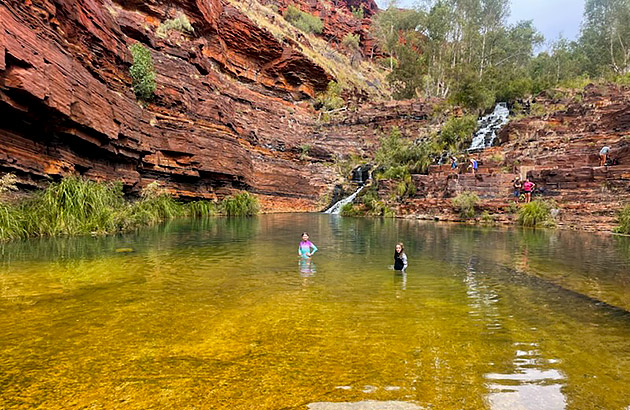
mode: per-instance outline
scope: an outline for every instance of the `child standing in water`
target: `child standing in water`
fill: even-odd
[[[310,258],[318,249],[313,243],[309,241],[309,235],[305,231],[302,235],[302,240],[299,245],[298,250],[298,255],[303,258]]]
[[[404,246],[402,242],[400,242],[395,246],[394,259],[394,270],[398,271],[402,271],[404,272],[408,265],[407,260],[406,254],[404,252]]]

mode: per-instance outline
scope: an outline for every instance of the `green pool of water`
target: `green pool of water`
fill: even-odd
[[[313,410],[436,409],[630,409],[630,254],[630,239],[569,232],[511,230],[422,223],[414,221],[341,218],[327,215],[301,214],[174,223],[128,236],[30,241],[0,245],[0,408],[15,409],[309,409]],[[307,230],[320,250],[309,264],[296,257],[301,232]],[[410,266],[405,276],[390,270],[394,244],[404,240]]]

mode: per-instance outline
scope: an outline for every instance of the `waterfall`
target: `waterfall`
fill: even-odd
[[[323,213],[330,214],[339,214],[341,210],[342,207],[347,204],[352,202],[355,198],[361,191],[364,187],[365,186],[360,186],[356,192],[346,198],[343,199],[339,201],[333,205],[327,210]]]
[[[496,132],[508,122],[509,110],[505,102],[501,102],[496,105],[494,111],[478,120],[478,127],[479,127],[474,136],[470,147],[467,151],[472,151],[486,148],[492,146],[493,143],[496,137]]]

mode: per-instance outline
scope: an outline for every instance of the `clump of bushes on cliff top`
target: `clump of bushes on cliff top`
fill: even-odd
[[[476,117],[472,115],[467,115],[460,117],[452,117],[447,120],[441,128],[438,139],[444,150],[451,152],[456,152],[461,151],[470,145],[474,133],[478,127]]]
[[[139,100],[146,101],[150,101],[153,97],[154,93],[156,89],[155,70],[152,57],[150,51],[140,43],[135,43],[129,47],[134,62],[130,68],[130,75],[132,79],[132,84],[134,92]]]
[[[626,234],[630,234],[630,205],[626,205],[619,213],[619,226],[615,228],[615,232],[620,233]]]
[[[476,209],[479,205],[480,199],[476,193],[470,192],[462,192],[455,197],[452,202],[454,208],[459,211],[459,214],[462,219],[466,220],[474,218],[476,215]]]
[[[321,34],[323,30],[323,24],[322,20],[315,16],[309,13],[305,12],[301,10],[297,7],[293,5],[289,5],[283,17],[290,23],[297,28],[307,33],[312,33]]]
[[[517,215],[517,223],[523,226],[534,227],[538,226],[551,227],[555,225],[551,210],[555,208],[555,203],[551,201],[536,200],[522,205],[521,206]]]
[[[168,34],[171,30],[175,30],[184,33],[193,33],[194,29],[191,24],[187,16],[181,12],[178,12],[175,18],[166,20],[166,21],[160,24],[156,32],[156,35],[161,38],[166,38]]]
[[[353,15],[356,19],[362,20],[364,17],[364,9],[363,5],[361,5],[358,7],[351,6],[351,11]]]
[[[205,217],[221,213],[231,216],[244,215],[252,215],[258,212],[257,202],[255,198],[247,193],[225,198],[221,203],[217,204],[207,201],[198,201],[185,204],[176,200],[155,182],[144,188],[139,199],[135,201],[125,201],[121,182],[112,183],[96,182],[80,177],[70,176],[51,184],[45,189],[20,202],[12,203],[0,201],[0,240],[8,240],[47,236],[78,235],[101,235],[127,231],[179,217]]]

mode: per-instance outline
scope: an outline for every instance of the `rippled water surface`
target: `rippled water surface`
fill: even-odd
[[[421,223],[416,221],[355,219],[303,214],[175,223],[129,236],[31,241],[0,246],[0,409],[148,409],[152,408],[215,409],[405,410],[430,409],[620,409],[630,409],[630,260],[630,239],[568,232],[510,230]],[[406,276],[390,270],[394,244],[404,240],[410,265]],[[304,229],[320,249],[311,262],[297,260],[297,244]]]

